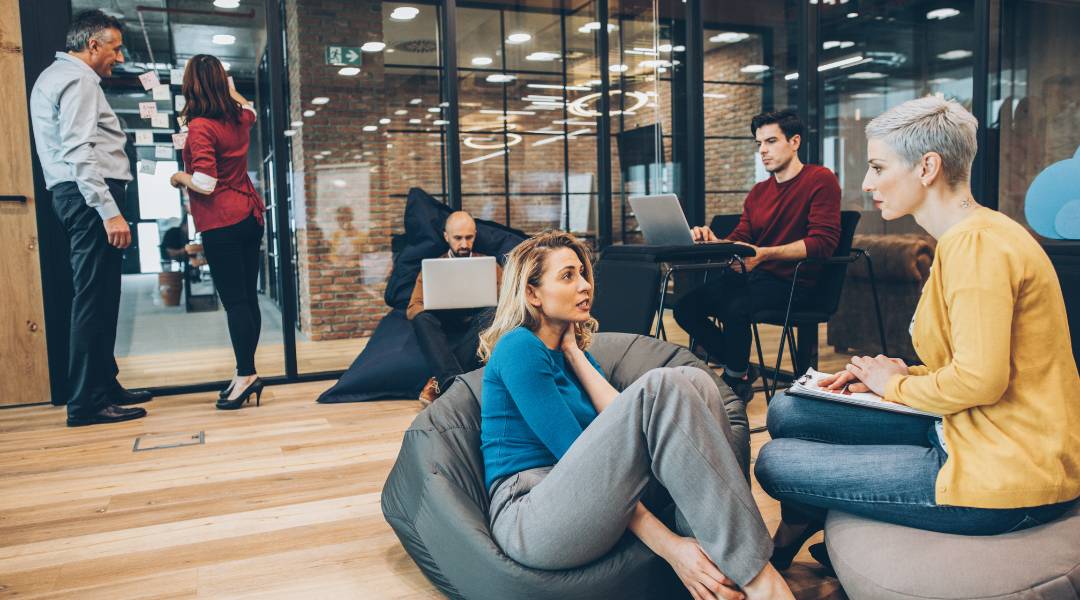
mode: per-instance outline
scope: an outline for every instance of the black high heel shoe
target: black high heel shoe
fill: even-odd
[[[235,400],[222,399],[217,402],[216,407],[221,410],[236,410],[241,408],[251,397],[254,394],[256,398],[256,406],[260,406],[261,397],[264,387],[264,383],[260,378],[256,378]]]
[[[794,558],[799,552],[808,539],[824,528],[820,524],[812,523],[808,523],[803,531],[798,538],[789,544],[782,546],[775,546],[770,561],[777,570],[781,571],[789,568]]]
[[[219,391],[219,400],[223,400],[227,399],[231,392],[234,386],[234,382],[230,382],[225,388]]]

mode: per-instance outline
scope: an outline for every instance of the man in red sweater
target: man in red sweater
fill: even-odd
[[[744,402],[752,399],[752,377],[748,376],[751,335],[751,315],[760,309],[785,309],[789,297],[795,262],[808,257],[830,257],[836,248],[840,233],[840,188],[836,176],[825,167],[802,163],[797,155],[804,126],[793,109],[756,115],[750,123],[763,164],[772,176],[756,184],[748,194],[738,227],[725,239],[754,247],[757,255],[744,260],[748,274],[728,270],[686,294],[675,307],[674,316],[679,325],[701,344],[709,355],[724,365],[723,379]],[[805,301],[817,279],[818,269],[802,267],[794,300],[796,305]],[[708,227],[695,227],[692,232],[696,241],[720,241]],[[716,317],[721,326],[714,325],[708,317]]]

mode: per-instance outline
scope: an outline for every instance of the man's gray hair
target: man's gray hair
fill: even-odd
[[[976,131],[978,124],[974,116],[958,103],[933,96],[929,96],[905,102],[888,110],[870,121],[866,127],[867,138],[883,140],[911,165],[916,164],[927,152],[936,152],[941,156],[943,173],[949,186],[955,186],[970,180],[971,167],[977,151]]]
[[[89,41],[97,37],[104,31],[114,29],[123,32],[123,25],[117,18],[110,16],[99,10],[89,10],[80,13],[75,16],[69,26],[65,42],[65,50],[71,52],[81,52],[87,49]]]

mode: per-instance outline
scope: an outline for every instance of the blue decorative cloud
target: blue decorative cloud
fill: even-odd
[[[1053,164],[1044,169],[1032,182],[1025,197],[1025,214],[1028,224],[1041,236],[1053,239],[1080,239],[1080,146],[1073,157]]]

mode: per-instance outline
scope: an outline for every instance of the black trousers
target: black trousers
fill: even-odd
[[[103,221],[95,209],[90,207],[74,182],[63,182],[52,188],[53,208],[68,236],[74,293],[71,305],[67,410],[70,417],[79,418],[91,415],[111,403],[109,397],[121,387],[117,381],[118,369],[114,354],[121,288],[121,271],[123,251],[109,245]],[[114,199],[124,199],[126,181],[106,180]]]
[[[751,318],[757,310],[786,309],[792,281],[779,278],[765,271],[755,270],[746,275],[727,269],[711,275],[708,282],[688,292],[675,306],[674,315],[677,323],[703,346],[710,356],[721,361],[728,371],[743,372],[748,366],[752,339]],[[796,291],[794,302],[796,307],[804,301],[810,290],[799,287]],[[716,317],[720,323],[719,327],[710,321],[709,317]]]
[[[237,376],[255,375],[255,355],[261,330],[261,314],[259,309],[257,288],[260,269],[260,250],[263,233],[263,226],[252,216],[234,225],[202,232],[204,251],[216,289],[226,312],[229,333],[236,363]]]
[[[479,368],[480,362],[477,356],[480,332],[491,324],[494,314],[494,307],[489,308],[424,311],[416,315],[412,321],[421,349],[429,364],[434,370],[433,375],[439,383],[440,390],[446,390],[456,376]]]

